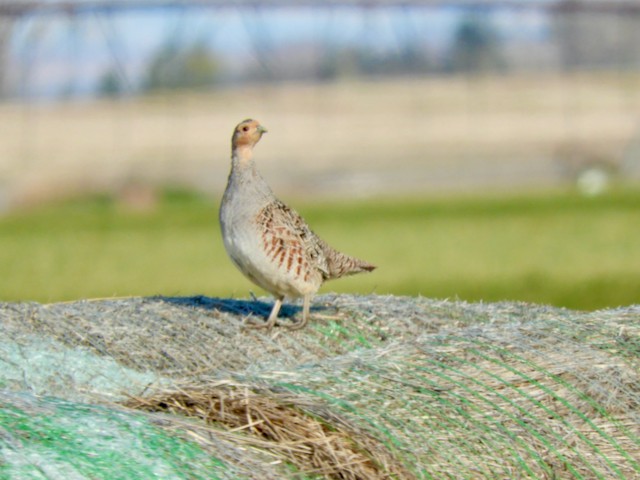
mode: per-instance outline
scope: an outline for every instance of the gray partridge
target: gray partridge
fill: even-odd
[[[260,287],[274,295],[275,303],[266,323],[251,326],[257,328],[271,328],[275,325],[284,297],[303,298],[302,319],[288,328],[301,329],[308,323],[311,299],[325,281],[361,272],[372,271],[376,266],[336,251],[316,235],[297,212],[276,198],[271,189],[257,170],[253,157],[253,149],[266,131],[256,120],[248,119],[237,125],[232,136],[231,170],[221,204],[219,217],[224,245],[230,258],[245,276]]]

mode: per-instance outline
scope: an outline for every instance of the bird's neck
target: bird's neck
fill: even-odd
[[[230,191],[237,189],[250,190],[254,204],[264,205],[273,199],[273,194],[270,188],[259,173],[253,160],[252,149],[250,146],[234,146],[232,153],[232,166],[228,181],[226,194]]]
[[[253,158],[253,150],[252,146],[248,145],[237,145],[232,150],[232,163],[234,168],[245,168],[252,164]]]

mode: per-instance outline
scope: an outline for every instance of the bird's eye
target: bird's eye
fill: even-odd
[[[242,131],[246,132],[249,131],[249,127],[248,126],[244,126],[242,129]]]

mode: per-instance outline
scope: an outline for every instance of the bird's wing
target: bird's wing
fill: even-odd
[[[270,259],[289,271],[295,273],[300,276],[314,270],[320,273],[324,279],[329,277],[329,267],[323,246],[324,242],[312,231],[301,216],[294,210],[279,200],[274,200],[262,209],[257,216],[257,220],[263,233],[262,238],[264,249]]]

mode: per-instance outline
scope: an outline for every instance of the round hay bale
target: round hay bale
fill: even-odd
[[[316,476],[349,479],[396,478],[633,478],[640,475],[640,306],[586,313],[519,303],[478,304],[385,296],[324,295],[317,299],[309,328],[294,332],[279,328],[266,332],[242,328],[247,316],[267,317],[271,305],[265,302],[195,297],[161,297],[100,300],[53,304],[0,304],[0,386],[6,395],[29,392],[58,397],[57,402],[87,402],[100,412],[116,411],[120,415],[141,415],[155,426],[181,438],[195,439],[204,451],[239,478],[295,478]],[[6,461],[11,438],[0,432],[0,477]],[[241,466],[252,461],[267,468],[246,473]],[[299,307],[287,306],[283,316],[295,315]],[[51,358],[55,367],[42,368]]]

